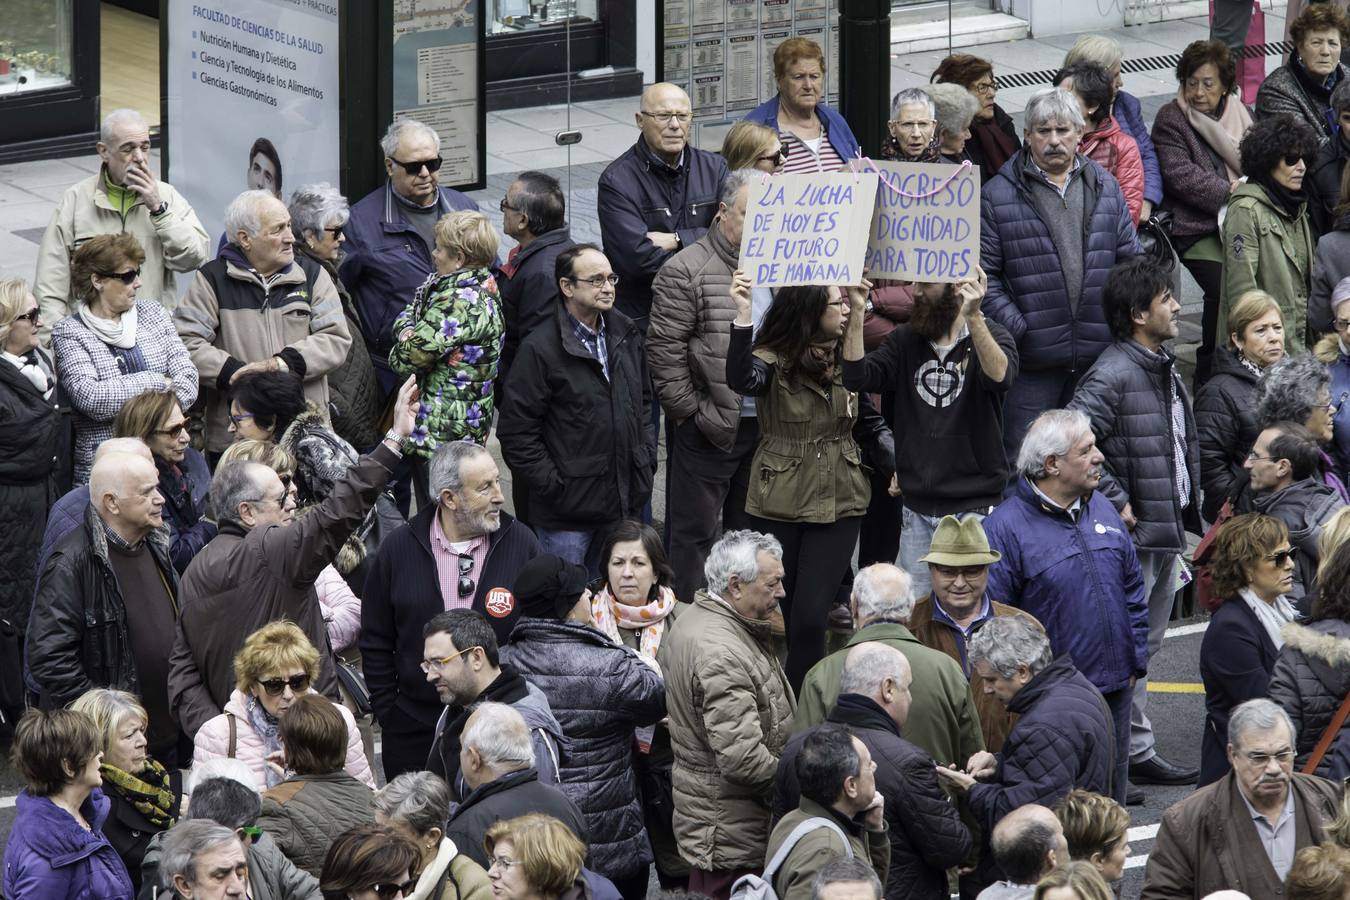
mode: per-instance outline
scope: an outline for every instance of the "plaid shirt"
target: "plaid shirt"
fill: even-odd
[[[607,343],[603,315],[597,318],[597,331],[592,331],[569,312],[568,318],[572,326],[574,334],[591,355],[599,361],[605,378],[608,382],[610,378],[608,363]]]

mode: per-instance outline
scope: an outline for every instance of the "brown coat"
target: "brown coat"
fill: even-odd
[[[1273,898],[1284,892],[1241,797],[1233,771],[1166,810],[1147,867],[1141,900],[1198,900],[1214,892],[1227,889],[1242,891],[1254,898]],[[1340,788],[1328,780],[1295,773],[1292,784],[1295,795],[1296,847],[1300,849],[1327,841],[1325,829],[1337,815]]]
[[[910,631],[927,647],[943,652],[960,664],[969,679],[969,668],[951,628],[943,623],[934,621],[932,615],[932,595],[916,602],[909,624]],[[1000,753],[1008,734],[1019,717],[1009,712],[992,694],[986,694],[978,685],[972,685],[972,693],[986,748],[991,753]],[[1022,610],[991,600],[993,616],[1020,616],[1036,623],[1035,618]]]

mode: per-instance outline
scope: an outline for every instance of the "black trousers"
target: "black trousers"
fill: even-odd
[[[750,473],[750,465],[759,437],[757,417],[742,417],[732,450],[728,452],[712,445],[691,418],[678,426],[667,416],[667,452],[665,540],[670,563],[674,571],[674,592],[679,601],[692,602],[696,590],[704,587],[703,567],[711,548],[723,531],[750,527],[745,505]]]
[[[826,630],[829,610],[837,594],[842,579],[851,562],[863,516],[850,516],[829,524],[794,523],[751,517],[752,527],[763,532],[772,533],[783,545],[784,584],[785,596],[781,603],[786,624],[788,653],[786,673],[794,691],[799,691],[808,670],[824,656]]]
[[[420,731],[410,732],[394,732],[383,730],[381,736],[381,757],[386,783],[403,773],[425,770],[434,737],[434,728]]]
[[[1203,260],[1183,260],[1183,264],[1202,290],[1203,300],[1201,331],[1201,342],[1196,352],[1196,363],[1194,386],[1196,391],[1206,382],[1211,374],[1216,347],[1225,345],[1226,338],[1220,339],[1217,334],[1220,298],[1222,287],[1222,263]],[[1216,2],[1216,16],[1218,7]]]

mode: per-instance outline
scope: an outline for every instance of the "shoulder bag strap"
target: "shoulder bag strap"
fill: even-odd
[[[848,858],[853,858],[852,845],[844,831],[835,823],[823,817],[812,817],[799,824],[792,830],[764,869],[762,878],[771,883],[773,877],[797,843],[807,834],[820,828],[829,828],[842,840]]]
[[[1318,766],[1331,746],[1350,713],[1350,693],[1346,694],[1335,715],[1322,734],[1313,752],[1302,769],[1303,774],[1314,774]]]
[[[232,713],[226,712],[229,733],[228,742],[227,758],[236,758],[237,744],[237,727],[236,716]]]

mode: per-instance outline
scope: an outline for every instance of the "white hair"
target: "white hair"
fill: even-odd
[[[1080,62],[1089,62],[1099,65],[1108,71],[1122,62],[1123,56],[1123,46],[1115,39],[1107,35],[1091,34],[1079,38],[1066,54],[1064,62],[1065,68]]]
[[[233,830],[212,820],[196,818],[182,821],[168,830],[164,837],[160,859],[159,876],[167,893],[176,894],[174,878],[181,875],[190,886],[197,883],[196,863],[197,857],[219,846],[230,844],[239,845],[239,838]]]
[[[1053,409],[1042,413],[1033,421],[1024,438],[1017,455],[1016,468],[1019,474],[1033,480],[1038,480],[1046,477],[1045,461],[1050,456],[1062,457],[1067,455],[1076,443],[1091,431],[1091,423],[1085,414],[1078,410],[1066,409]]]
[[[1086,125],[1079,101],[1073,94],[1060,88],[1051,87],[1039,91],[1032,96],[1025,109],[1024,120],[1026,129],[1032,130],[1046,123],[1067,124],[1080,131]]]
[[[238,758],[216,757],[193,765],[188,773],[189,785],[187,793],[191,793],[198,785],[209,779],[216,778],[224,778],[238,782],[256,793],[258,789],[252,770],[246,762]]]
[[[375,794],[374,809],[386,819],[399,820],[407,823],[417,835],[426,835],[434,828],[444,829],[450,809],[450,790],[444,779],[429,771],[403,772]]]
[[[1269,730],[1282,722],[1288,728],[1291,744],[1297,740],[1297,731],[1290,717],[1285,709],[1267,698],[1257,698],[1243,703],[1234,708],[1230,715],[1227,734],[1227,742],[1235,748],[1241,747],[1243,737],[1252,732]]]
[[[267,201],[278,201],[270,191],[262,190],[249,190],[241,193],[227,205],[224,215],[224,224],[227,240],[233,244],[237,244],[239,231],[243,231],[252,237],[258,235],[262,230],[260,210]]]
[[[148,126],[142,114],[134,109],[126,108],[120,108],[107,113],[102,122],[100,132],[100,141],[109,147],[113,147],[116,133],[120,127],[129,126],[134,126],[148,130]]]
[[[932,98],[925,89],[910,87],[902,90],[895,94],[891,103],[890,116],[893,119],[898,116],[902,106],[912,104],[923,105],[927,110],[930,118],[936,118],[935,106]]]
[[[890,563],[877,563],[859,570],[854,580],[852,596],[857,605],[859,621],[864,623],[872,620],[883,619],[907,623],[912,614],[915,603],[912,587],[912,576],[906,571]]]
[[[909,662],[902,652],[891,645],[877,641],[868,641],[854,647],[847,652],[839,684],[839,694],[858,694],[875,699],[884,681],[889,678],[898,685],[902,682],[906,673],[910,671]]]
[[[980,101],[968,90],[958,83],[940,83],[929,85],[925,90],[933,101],[938,130],[956,136],[964,129],[969,127],[980,107]]]
[[[292,222],[292,229],[296,235],[303,238],[307,233],[319,238],[325,228],[345,225],[350,215],[348,202],[338,189],[326,182],[300,186],[292,193],[288,207]]]
[[[1049,638],[1037,624],[1020,616],[997,616],[988,620],[973,636],[968,645],[968,655],[972,664],[979,660],[984,661],[1002,677],[1011,679],[1022,665],[1034,676],[1054,661]]]
[[[743,583],[753,582],[759,575],[758,553],[764,552],[781,561],[783,552],[781,543],[772,534],[764,534],[750,530],[734,530],[725,533],[712,548],[705,563],[704,572],[708,589],[719,594],[725,590],[733,574]]]
[[[506,704],[494,702],[484,702],[475,706],[469,723],[462,733],[461,744],[478,752],[487,766],[495,771],[499,768],[514,769],[533,764],[535,757],[529,728],[520,712]]]
[[[741,190],[751,184],[757,178],[762,179],[766,173],[752,168],[742,168],[730,172],[726,175],[722,183],[719,194],[719,200],[729,208],[734,206],[737,196]]]
[[[463,488],[462,466],[467,461],[489,453],[484,447],[469,441],[449,441],[438,447],[430,463],[428,480],[432,497],[438,501],[442,493],[447,490],[457,495]]]
[[[438,153],[441,145],[440,136],[436,130],[418,120],[410,118],[401,118],[393,120],[379,143],[385,157],[393,158],[404,135],[413,132],[419,132],[428,136],[434,141]]]

